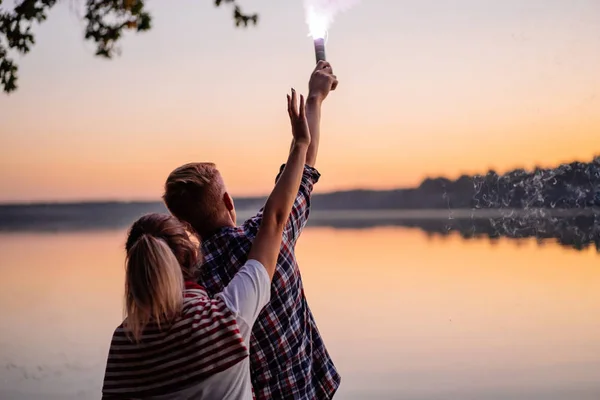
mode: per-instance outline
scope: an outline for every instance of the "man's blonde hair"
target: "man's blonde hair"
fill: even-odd
[[[215,224],[223,209],[223,196],[226,192],[222,177],[214,163],[188,163],[174,170],[167,178],[163,199],[170,212],[179,219],[188,223],[197,231],[201,231]]]

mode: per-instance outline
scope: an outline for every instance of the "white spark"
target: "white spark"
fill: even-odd
[[[306,21],[309,27],[309,35],[314,39],[326,39],[328,30],[333,22],[336,15],[356,4],[360,0],[304,0],[306,15]]]

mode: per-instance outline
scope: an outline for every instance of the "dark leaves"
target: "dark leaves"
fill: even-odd
[[[223,3],[235,5],[233,14],[234,20],[236,27],[242,26],[247,27],[250,22],[256,25],[258,21],[258,14],[244,14],[239,6],[235,2],[235,0],[215,0],[215,6],[218,7],[222,5]]]
[[[16,90],[17,70],[16,66],[11,59],[7,58],[6,50],[0,42],[0,84],[4,89],[5,93],[9,93]]]
[[[93,41],[96,46],[96,55],[105,58],[111,58],[120,52],[117,45],[126,31],[142,32],[151,29],[151,17],[144,7],[144,0],[86,0],[86,11],[84,18],[87,22],[84,35],[85,39]],[[12,12],[0,13],[0,84],[5,93],[9,93],[17,89],[17,66],[8,56],[9,49],[24,54],[28,53],[35,42],[35,38],[32,32],[32,27],[35,22],[40,23],[46,20],[48,11],[56,4],[58,0],[21,0]],[[218,7],[224,4],[234,5],[233,17],[236,26],[242,26],[246,27],[251,23],[256,25],[258,21],[258,14],[244,14],[234,0],[215,0],[214,4]]]
[[[255,25],[257,24],[258,20],[258,16],[257,14],[247,15],[242,13],[239,7],[239,6],[236,5],[234,9],[234,18],[236,27],[242,26],[247,27],[249,23],[250,22],[251,22]]]
[[[12,13],[8,12],[0,13],[0,84],[5,92],[9,93],[17,89],[17,67],[13,60],[8,57],[8,52],[11,48],[23,54],[28,53],[31,47],[35,42],[31,29],[33,22],[40,22],[45,20],[47,10],[56,4],[56,0],[24,0],[17,5]],[[5,38],[6,47],[1,39]]]
[[[138,32],[150,29],[151,16],[144,9],[144,4],[142,0],[87,0],[86,11],[84,18],[87,22],[85,33],[85,39],[94,41],[97,48],[96,55],[107,58],[111,58],[114,54],[120,52],[116,44],[122,37],[125,31],[130,30],[134,30]]]

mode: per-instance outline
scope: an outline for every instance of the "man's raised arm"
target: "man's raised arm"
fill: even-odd
[[[320,61],[311,75],[309,82],[309,94],[307,98],[306,109],[306,116],[311,136],[311,142],[307,152],[306,163],[300,187],[291,213],[285,229],[285,234],[289,241],[294,244],[301,233],[307,222],[310,211],[310,200],[314,184],[319,180],[320,176],[319,172],[314,168],[318,152],[320,136],[320,130],[321,108],[323,102],[331,90],[335,90],[338,84],[337,78],[333,73],[331,66],[327,61]],[[285,164],[281,166],[279,174],[283,171]],[[294,148],[293,140],[290,148]],[[276,181],[280,178],[278,174]]]
[[[319,61],[312,73],[309,82],[309,93],[306,102],[306,115],[311,136],[311,143],[307,154],[306,165],[313,168],[315,167],[320,140],[321,105],[331,91],[336,89],[338,82],[337,78],[333,73],[330,63],[323,61]],[[279,172],[280,175],[285,165],[282,165]],[[294,146],[294,139],[292,141],[290,151]],[[279,179],[279,174],[275,180]]]
[[[331,90],[335,90],[338,84],[337,78],[333,73],[331,65],[325,61],[320,61],[311,75],[309,82],[309,92],[306,103],[306,115],[311,136],[311,143],[307,153],[306,164],[311,167],[315,166],[317,157],[320,139],[320,132],[321,110],[322,103],[328,95]]]

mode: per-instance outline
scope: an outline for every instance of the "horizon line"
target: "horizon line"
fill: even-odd
[[[116,199],[90,199],[50,200],[32,200],[0,201],[0,207],[21,206],[71,205],[94,204],[139,204],[162,203],[160,199],[155,200],[145,199]],[[454,179],[444,176],[435,176],[437,177],[426,176],[421,180],[419,185],[405,187],[385,188],[380,189],[359,187],[355,188],[343,188],[336,190],[332,190],[325,192],[315,192],[314,195],[324,195],[354,192],[389,192],[403,190],[418,189],[422,183],[428,180],[445,179],[455,181],[464,176],[472,178],[484,175],[480,174],[471,174],[463,173]],[[546,169],[554,169],[560,166],[575,163],[591,164],[600,158],[600,154],[596,154],[588,161],[573,160],[569,162],[564,161],[553,167],[535,167],[530,169],[521,167],[512,168],[507,170],[503,173],[497,174],[501,176],[517,170],[523,170],[529,173],[534,172],[537,168]],[[234,200],[255,200],[266,199],[269,194],[264,194],[260,195],[233,195]],[[493,171],[495,172],[494,168],[490,167],[486,173]]]
[[[160,198],[156,200],[144,199],[82,199],[78,200],[74,199],[68,200],[35,200],[29,201],[25,200],[9,201],[8,202],[0,201],[0,207],[17,206],[34,206],[57,205],[71,205],[94,204],[142,204],[159,203],[164,204]],[[324,192],[313,192],[313,195],[324,195],[354,192],[389,192],[403,190],[417,189],[419,186],[413,187],[402,187],[387,189],[358,188],[354,189],[343,189]],[[265,194],[261,195],[247,195],[233,196],[234,200],[240,200],[249,201],[266,199],[270,194]]]

